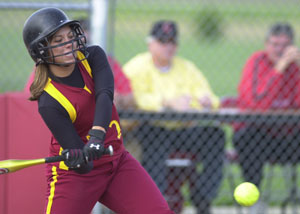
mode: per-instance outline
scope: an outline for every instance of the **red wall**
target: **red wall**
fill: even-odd
[[[0,160],[6,159],[6,152],[5,148],[6,144],[6,126],[5,126],[7,119],[6,121],[6,116],[5,111],[6,113],[5,99],[6,99],[4,95],[0,95]],[[0,177],[0,213],[3,214],[7,212],[5,212],[6,206],[6,196],[5,198],[6,192],[6,177],[8,176],[2,175]]]
[[[0,159],[32,159],[46,157],[48,154],[48,150],[50,139],[50,133],[44,124],[37,111],[37,103],[28,101],[28,95],[20,92],[21,93],[8,93],[0,95],[0,138],[1,142],[0,147]],[[33,213],[43,213],[45,201],[45,191],[46,187],[45,170],[45,164],[28,168],[9,174],[0,176],[0,214]]]

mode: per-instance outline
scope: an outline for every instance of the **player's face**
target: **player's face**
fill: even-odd
[[[280,35],[274,35],[269,37],[265,44],[265,48],[268,54],[270,59],[274,62],[277,62],[283,54],[286,48],[290,45],[291,45],[291,41],[287,35],[282,34]]]
[[[171,62],[172,59],[176,53],[177,48],[177,44],[173,42],[169,42],[163,43],[157,40],[154,40],[150,46],[150,51],[154,57],[155,57],[161,60],[159,61]]]
[[[69,42],[75,38],[75,34],[74,33],[69,26],[64,26],[54,34],[55,35],[51,38],[50,45],[55,47],[51,49],[50,54],[52,56],[56,56],[55,58],[55,62],[57,63],[61,63],[66,64],[75,63],[75,59],[72,50],[77,48],[77,43],[75,42]],[[67,44],[62,44],[65,43]]]

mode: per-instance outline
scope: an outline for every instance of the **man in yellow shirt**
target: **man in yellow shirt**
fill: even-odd
[[[210,213],[210,205],[212,201],[216,196],[222,179],[223,154],[225,140],[223,131],[219,127],[182,125],[170,126],[170,124],[160,125],[147,123],[142,126],[140,133],[147,133],[147,136],[143,135],[140,140],[143,148],[142,161],[143,165],[153,178],[167,199],[172,210],[179,213],[181,211],[183,203],[183,198],[180,192],[180,187],[187,177],[190,185],[190,191],[191,199],[196,207],[198,214],[206,214]],[[131,81],[134,96],[139,109],[149,111],[165,111],[170,110],[182,112],[193,111],[204,109],[216,109],[219,105],[219,99],[212,91],[207,80],[196,66],[191,62],[176,55],[178,31],[176,22],[163,20],[155,23],[147,39],[148,47],[149,52],[138,54],[122,67],[124,71]],[[199,171],[195,169],[199,162],[202,167]]]

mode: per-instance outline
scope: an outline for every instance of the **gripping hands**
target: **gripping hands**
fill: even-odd
[[[75,170],[77,173],[82,174],[87,173],[92,170],[93,166],[93,160],[97,160],[99,159],[105,154],[113,155],[113,149],[111,145],[107,148],[104,147],[104,143],[105,133],[102,131],[93,129],[89,131],[90,138],[86,145],[85,145],[83,149],[67,149],[62,151],[62,155],[64,155],[66,159],[65,163],[71,170]]]
[[[92,170],[93,166],[93,162],[86,162],[85,157],[85,156],[82,149],[67,149],[62,151],[62,155],[64,155],[66,160],[64,161],[65,163],[69,168],[70,169],[80,174],[84,174],[89,172]]]
[[[104,144],[105,132],[101,131],[102,130],[91,129],[89,132],[90,137],[89,140],[83,149],[84,154],[87,161],[92,160],[96,160],[100,159],[102,155],[106,154],[106,149],[104,148]]]

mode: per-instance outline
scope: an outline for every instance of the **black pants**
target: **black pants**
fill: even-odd
[[[276,163],[297,163],[300,159],[300,129],[293,129],[293,131],[288,132],[286,126],[280,127],[276,127],[262,126],[258,127],[252,126],[248,126],[234,133],[233,141],[234,145],[238,152],[239,156],[239,160],[242,170],[245,181],[251,182],[259,186],[261,182],[263,174],[263,166],[265,162]]]
[[[190,187],[190,195],[195,207],[204,201],[211,202],[217,196],[218,190],[222,180],[223,169],[224,149],[225,139],[223,130],[217,127],[201,127],[179,128],[172,130],[147,124],[144,124],[139,131],[139,137],[142,144],[143,151],[142,160],[142,164],[152,177],[164,195],[168,193],[177,200],[182,200],[178,187],[182,184],[184,180],[188,180]],[[191,164],[187,167],[182,166],[178,167],[167,167],[166,160],[171,159],[178,159],[191,160]],[[174,192],[170,190],[173,186]]]

